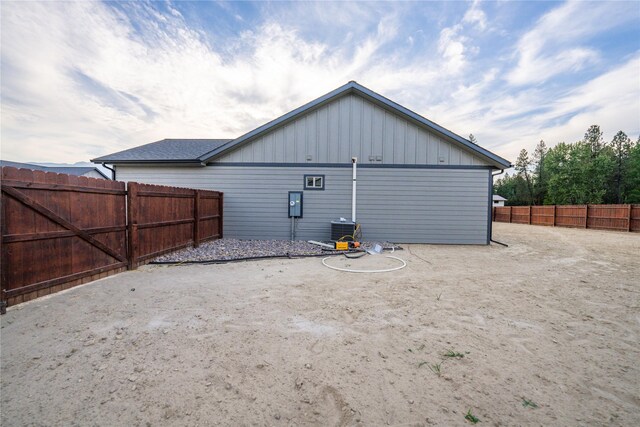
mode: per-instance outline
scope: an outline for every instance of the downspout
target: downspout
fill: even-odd
[[[490,242],[492,242],[508,247],[508,245],[504,243],[497,241],[493,240],[492,236],[492,232],[493,230],[491,225],[490,229]],[[502,169],[499,173],[495,174],[492,174],[492,180],[491,184],[493,187],[493,181],[494,177],[498,176],[504,173],[504,169]],[[493,203],[492,196],[491,196],[489,201],[491,208],[491,213],[493,214]],[[491,223],[492,225],[493,220],[493,216],[492,214],[491,216]],[[491,195],[493,194],[493,190],[491,187]]]
[[[354,224],[356,223],[356,196],[357,178],[356,174],[357,168],[357,157],[352,157],[352,210],[351,219]]]
[[[101,163],[102,166],[107,169],[111,171],[112,173],[112,180],[116,181],[116,175],[115,166],[114,164],[114,168],[107,167],[105,163]]]

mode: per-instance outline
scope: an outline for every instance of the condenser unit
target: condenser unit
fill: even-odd
[[[331,221],[331,241],[339,241],[337,240],[345,241],[352,241],[354,240],[353,236],[355,232],[356,228],[356,223],[352,222],[344,221]]]

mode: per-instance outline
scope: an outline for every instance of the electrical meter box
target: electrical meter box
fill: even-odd
[[[288,202],[289,209],[289,218],[299,218],[303,216],[303,192],[299,191],[289,191],[289,204]]]

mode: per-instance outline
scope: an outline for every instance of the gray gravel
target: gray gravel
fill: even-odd
[[[295,257],[329,255],[344,252],[340,251],[325,250],[321,247],[304,241],[268,240],[242,240],[225,238],[201,244],[198,248],[188,248],[158,257],[151,262],[170,262],[219,261],[226,261],[249,258],[270,257],[278,256],[289,257]],[[364,242],[361,247],[368,249],[378,243],[384,248],[399,247],[387,242]]]

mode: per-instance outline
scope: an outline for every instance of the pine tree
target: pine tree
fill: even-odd
[[[528,192],[528,201],[530,205],[532,202],[533,195],[531,179],[529,173],[529,168],[531,164],[531,160],[529,158],[528,153],[526,149],[522,149],[515,164],[515,168],[518,173],[518,175],[524,178]]]
[[[624,203],[640,203],[640,136],[636,143],[630,147],[628,161],[625,168],[624,199]]]
[[[623,131],[619,131],[614,137],[611,143],[611,148],[612,148],[615,160],[615,167],[613,176],[614,194],[616,203],[622,203],[623,197],[623,186],[625,182],[625,175],[626,165],[628,161],[631,148],[631,140]]]
[[[544,169],[544,160],[548,150],[544,141],[545,140],[540,140],[536,147],[533,155],[534,173],[534,198],[535,204],[542,204],[546,195],[547,179],[547,175]]]
[[[583,142],[589,146],[591,150],[591,157],[597,157],[600,153],[604,146],[603,134],[598,125],[591,125],[588,129],[584,136]]]

